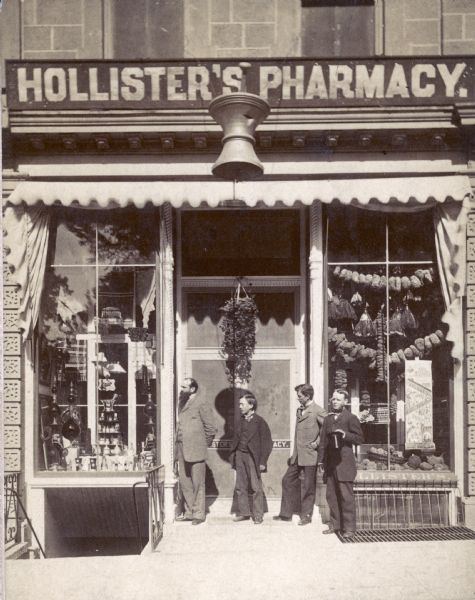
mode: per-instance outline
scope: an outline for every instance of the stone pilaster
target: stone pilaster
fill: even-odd
[[[174,390],[175,320],[173,282],[174,259],[173,254],[173,221],[172,208],[168,203],[161,207],[160,232],[160,280],[160,337],[159,342],[161,344],[160,361],[160,450],[161,462],[165,467],[165,517],[168,522],[173,519],[175,477],[173,472],[174,454],[174,431],[175,425]]]
[[[324,338],[325,325],[324,320],[325,308],[323,260],[322,206],[320,202],[314,202],[310,209],[310,246],[309,263],[310,285],[310,382],[315,390],[315,397],[319,403],[323,403],[325,391]]]

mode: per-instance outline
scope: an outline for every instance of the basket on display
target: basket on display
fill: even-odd
[[[371,447],[367,455],[370,460],[378,462],[388,463],[388,451],[383,448],[379,448]],[[389,457],[390,463],[397,464],[402,464],[406,461],[402,452],[390,449],[389,453]]]

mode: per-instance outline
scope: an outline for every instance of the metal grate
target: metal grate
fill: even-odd
[[[410,489],[402,487],[376,490],[363,487],[355,490],[357,529],[362,530],[372,530],[381,529],[390,530],[402,528],[450,526],[449,510],[451,489],[417,488]]]
[[[360,530],[356,532],[352,538],[343,538],[339,531],[337,534],[342,543],[361,543],[384,542],[399,542],[432,541],[467,540],[475,539],[475,531],[465,527],[457,526],[452,527],[431,527],[407,529]]]

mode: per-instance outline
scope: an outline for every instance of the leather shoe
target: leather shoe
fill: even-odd
[[[301,526],[307,525],[311,523],[311,521],[312,521],[310,517],[303,517],[298,521],[298,525]]]
[[[325,535],[331,534],[335,534],[340,530],[334,529],[330,527],[322,532]]]
[[[192,521],[192,525],[199,525],[205,522],[205,519],[193,519]]]
[[[254,524],[262,524],[263,522],[263,518],[257,518],[253,519]]]
[[[273,520],[279,521],[283,521],[288,522],[292,520],[292,517],[288,517],[280,515],[275,515],[277,516],[273,516]]]
[[[191,521],[193,520],[192,517],[188,517],[184,515],[179,515],[175,517],[175,521],[182,522],[187,521]]]
[[[245,521],[250,519],[250,516],[238,516],[240,515],[233,517],[233,522],[238,522]]]
[[[356,532],[351,531],[347,531],[342,534],[342,537],[346,539],[350,539],[354,537],[355,533]]]

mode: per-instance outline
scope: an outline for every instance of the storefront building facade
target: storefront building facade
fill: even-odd
[[[3,187],[4,209],[4,396],[6,473],[20,472],[28,511],[51,554],[60,553],[65,538],[129,535],[114,528],[120,517],[111,510],[109,523],[90,522],[91,507],[121,502],[141,473],[154,464],[165,465],[165,519],[172,520],[175,508],[174,435],[179,382],[193,376],[212,405],[219,428],[207,464],[207,490],[210,498],[231,498],[234,480],[228,458],[241,387],[254,391],[275,440],[265,484],[269,497],[278,497],[295,424],[294,386],[308,380],[315,388],[317,402],[324,405],[334,388],[347,388],[367,442],[358,450],[359,525],[366,527],[475,523],[475,373],[474,368],[475,213],[471,214],[475,41],[465,37],[472,14],[464,2],[445,2],[428,19],[426,2],[404,3],[403,17],[393,11],[397,2],[349,3],[345,11],[311,2],[263,2],[256,14],[245,0],[162,4],[157,20],[165,33],[161,41],[145,26],[141,50],[121,30],[121,3],[105,3],[99,30],[74,13],[53,24],[39,4],[25,2],[22,14],[15,14],[24,34],[21,49],[7,48]],[[265,174],[249,182],[215,178],[211,169],[221,151],[223,132],[206,108],[214,97],[246,91],[269,102],[270,114],[257,128],[254,145]],[[254,296],[258,309],[256,343],[249,384],[231,386],[222,353],[221,309],[238,287]],[[353,18],[367,24],[359,42],[341,34]],[[81,30],[76,46],[68,55],[58,40]],[[320,47],[317,27],[332,22],[333,37]],[[424,49],[409,34],[415,23],[428,39]],[[374,508],[382,498],[392,500],[383,522]],[[52,48],[26,50],[49,34]],[[460,40],[454,30],[460,20],[464,25]],[[432,21],[438,22],[437,36],[431,38]],[[404,32],[404,45],[398,46],[397,32]]]

